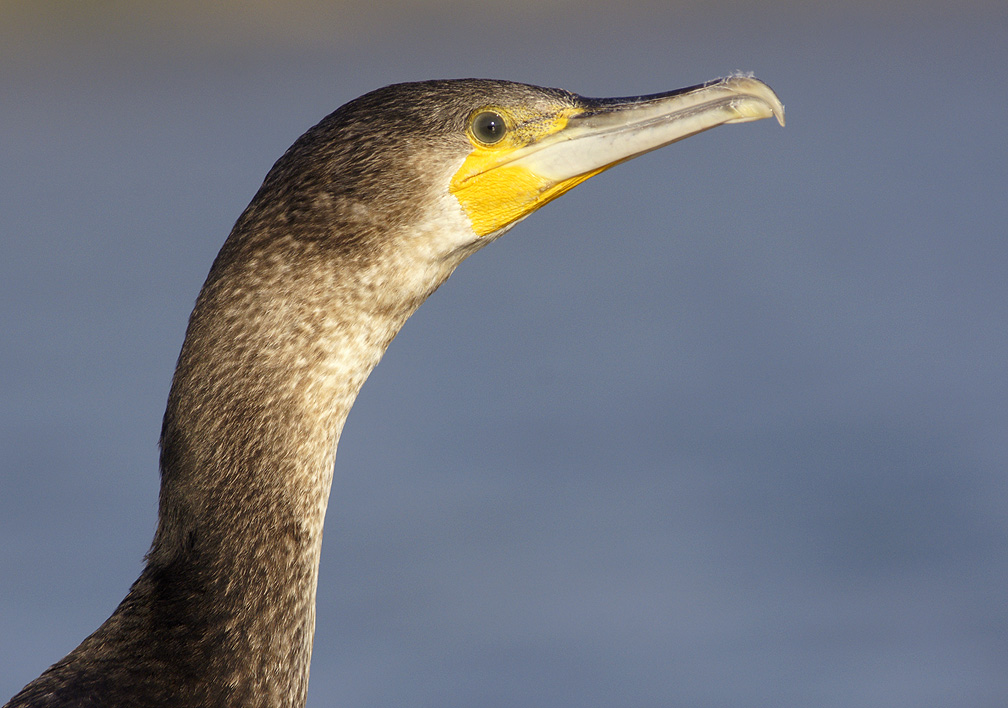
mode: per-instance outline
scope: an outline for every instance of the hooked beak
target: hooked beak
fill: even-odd
[[[517,156],[512,165],[521,166],[558,184],[584,176],[591,176],[609,167],[723,124],[740,123],[775,117],[781,126],[785,125],[784,106],[769,86],[753,78],[733,77],[706,84],[665,93],[629,98],[585,99],[586,107],[583,112],[572,117],[564,129],[530,147],[526,155]]]
[[[784,106],[767,84],[749,77],[731,77],[697,86],[647,96],[599,99],[579,98],[577,108],[560,111],[541,133],[531,135],[522,144],[474,150],[452,179],[451,189],[467,213],[477,236],[498,235],[521,219],[592,176],[612,166],[719,125],[752,121],[774,117],[784,126]]]

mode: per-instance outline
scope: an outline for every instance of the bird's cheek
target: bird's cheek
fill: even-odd
[[[513,224],[559,196],[594,174],[590,173],[558,182],[547,178],[522,166],[506,165],[486,169],[470,156],[451,180],[450,191],[456,197],[471,221],[474,232],[479,236],[486,236]]]

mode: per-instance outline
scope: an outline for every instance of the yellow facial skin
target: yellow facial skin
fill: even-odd
[[[473,113],[473,117],[488,109],[503,117],[507,128],[504,136],[499,142],[488,145],[482,142],[469,129],[468,136],[473,145],[473,150],[450,181],[450,192],[455,195],[470,219],[474,232],[481,237],[494,233],[516,222],[605,168],[558,182],[538,174],[524,166],[509,165],[518,156],[527,155],[534,144],[563,130],[576,109],[564,109],[555,114],[541,115],[516,115],[507,109],[491,106]]]

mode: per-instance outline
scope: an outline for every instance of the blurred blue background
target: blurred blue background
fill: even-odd
[[[663,91],[744,70],[772,84],[788,107],[786,130],[770,121],[718,129],[613,169],[544,209],[463,265],[407,325],[365,387],[344,431],[327,521],[309,706],[1002,706],[1008,704],[1008,155],[1008,11],[1003,2],[804,3],[390,2],[377,9],[349,3],[67,3],[39,0],[0,4],[0,701],[14,693],[101,624],[138,574],[155,525],[159,423],[187,317],[216,250],[272,163],[299,134],[342,103],[381,84],[434,77],[490,76],[605,96]]]

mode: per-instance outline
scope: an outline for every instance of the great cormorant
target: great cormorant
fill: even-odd
[[[341,428],[360,387],[406,319],[467,257],[548,201],[612,165],[718,125],[775,117],[783,124],[783,105],[766,85],[752,78],[734,77],[673,92],[632,98],[589,99],[564,91],[491,80],[434,81],[387,86],[349,102],[308,131],[277,161],[218,253],[192,313],[172,384],[160,440],[161,485],[158,524],[144,570],[110,618],[78,647],[12,698],[8,706],[202,707],[302,706],[305,702],[314,624],[316,582],[324,518]]]

